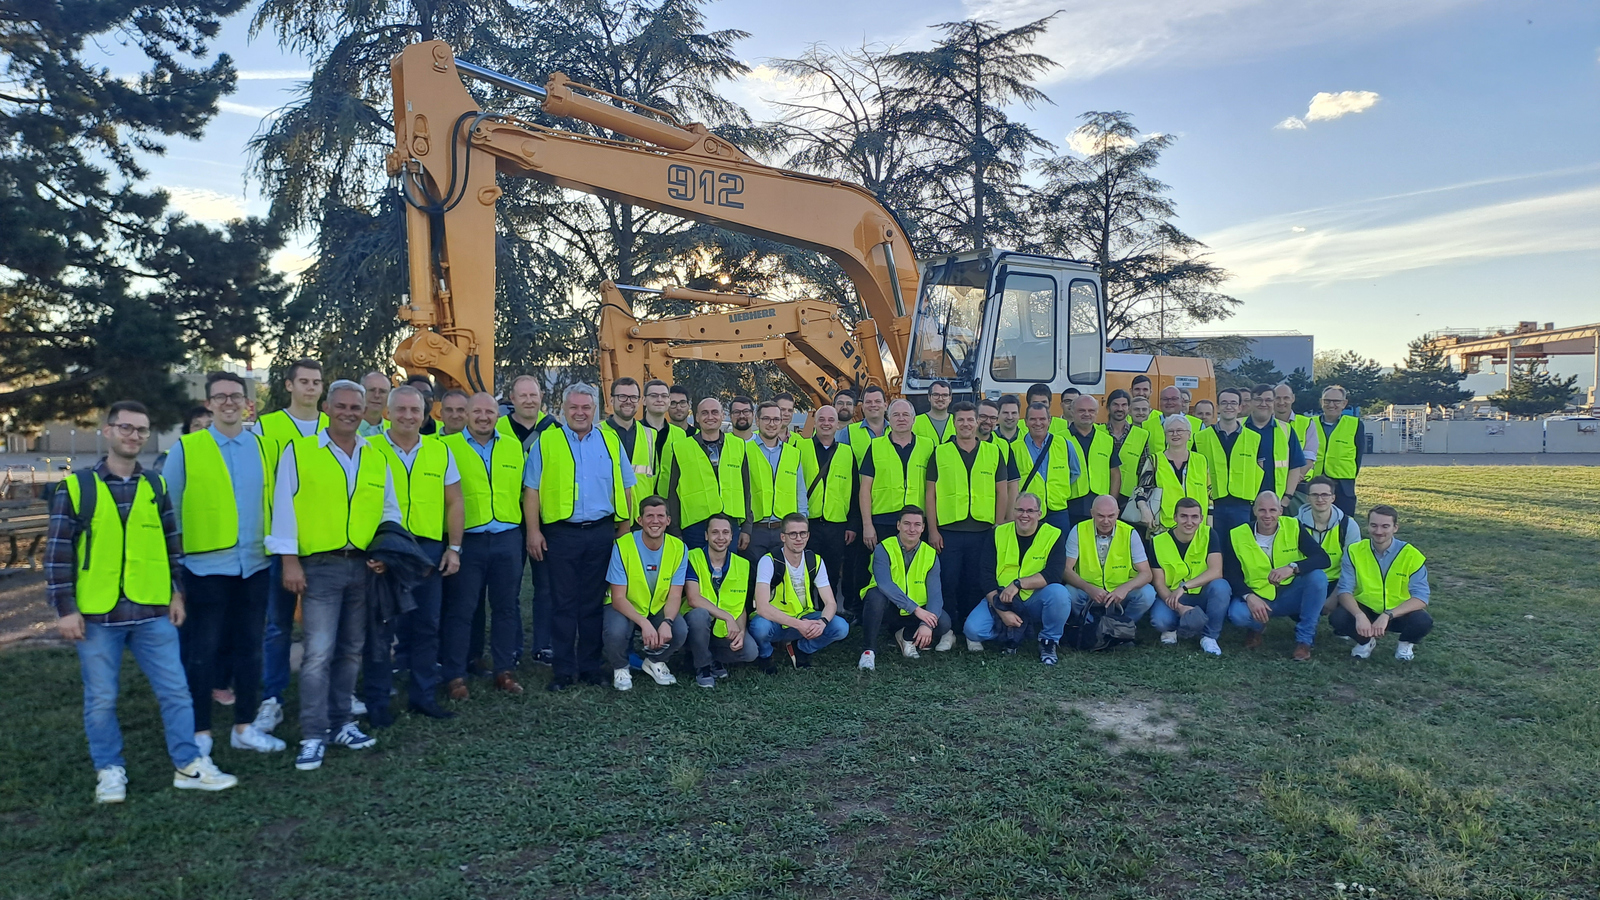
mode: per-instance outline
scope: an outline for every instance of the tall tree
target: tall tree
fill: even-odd
[[[168,209],[167,195],[146,185],[140,155],[160,155],[169,136],[198,137],[237,77],[227,55],[211,56],[208,45],[223,19],[243,8],[246,0],[99,0],[93,3],[32,3],[0,2],[0,49],[5,59],[4,87],[0,89],[0,384],[0,408],[17,428],[57,417],[78,417],[121,397],[146,401],[158,427],[177,421],[186,402],[170,371],[192,351],[241,358],[284,296],[283,284],[268,268],[268,256],[283,243],[276,229],[256,219],[236,222],[219,231],[193,223]],[[118,75],[100,61],[101,45],[119,42],[127,49],[116,63],[141,69],[135,76]]]
[[[1472,397],[1472,391],[1460,387],[1461,382],[1468,376],[1466,372],[1452,369],[1445,354],[1440,350],[1432,348],[1424,338],[1417,338],[1409,342],[1407,357],[1404,363],[1393,370],[1388,377],[1385,391],[1390,402],[1401,405],[1431,405],[1451,407]]]
[[[924,252],[978,249],[997,243],[1012,243],[1024,232],[1025,208],[1022,180],[1028,154],[1053,148],[1024,123],[1010,119],[1005,108],[1019,103],[1029,109],[1051,100],[1030,82],[1059,64],[1043,55],[1027,51],[1056,17],[1052,15],[1005,31],[994,22],[972,19],[933,26],[943,34],[931,50],[900,52],[887,57],[904,96],[895,102],[910,105],[900,124],[930,143],[933,151],[921,171],[920,202],[913,215],[923,226],[918,248]]]
[[[1165,194],[1170,188],[1151,174],[1175,136],[1159,134],[1142,136],[1127,112],[1086,112],[1073,138],[1082,155],[1068,154],[1039,163],[1046,182],[1031,200],[1031,234],[1025,245],[1036,251],[1098,262],[1104,286],[1107,338],[1158,338],[1177,333],[1187,325],[1218,321],[1231,316],[1239,301],[1217,290],[1229,274],[1206,259],[1205,245],[1183,232],[1172,221],[1177,215],[1174,202]]]
[[[1562,411],[1571,400],[1577,380],[1577,375],[1564,379],[1548,371],[1545,361],[1531,359],[1518,363],[1508,387],[1488,396],[1491,403],[1509,415],[1533,417]]]
[[[1313,373],[1318,393],[1330,386],[1338,385],[1344,388],[1351,408],[1361,410],[1378,404],[1386,400],[1385,382],[1381,366],[1376,360],[1361,356],[1353,351],[1332,350],[1315,353]]]

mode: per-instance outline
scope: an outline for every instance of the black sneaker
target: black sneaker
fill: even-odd
[[[1040,638],[1039,642],[1041,662],[1047,666],[1055,666],[1058,660],[1058,642]]]
[[[812,667],[812,654],[802,651],[796,650],[794,654],[794,664],[796,668],[803,669],[808,669]]]
[[[777,674],[778,668],[772,656],[758,658],[758,661],[764,673],[770,676]]]
[[[580,676],[579,680],[582,684],[597,686],[608,686],[611,680],[608,673],[600,672],[589,672]]]
[[[717,679],[725,679],[729,677],[729,673],[726,667],[720,662],[714,662],[710,668],[713,676]]]
[[[549,666],[553,665],[553,650],[544,648],[531,656],[531,662],[536,665]]]
[[[563,677],[553,677],[546,687],[546,690],[550,692],[562,692],[570,688],[575,686],[575,679],[569,676]]]
[[[1020,642],[1016,641],[1006,641],[1002,647],[1002,653],[1006,655],[1015,655],[1018,651]]]
[[[710,666],[698,668],[695,678],[696,685],[703,688],[715,688],[716,678]]]

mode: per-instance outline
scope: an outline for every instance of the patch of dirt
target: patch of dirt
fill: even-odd
[[[1184,753],[1187,747],[1177,738],[1178,720],[1166,712],[1157,701],[1130,698],[1114,702],[1100,701],[1060,701],[1062,710],[1079,713],[1089,719],[1093,729],[1111,735],[1115,742],[1111,749],[1115,754],[1133,750],[1154,750],[1173,753]]]
[[[7,570],[6,574],[0,575],[0,650],[23,646],[57,645],[62,643],[57,636],[55,624],[57,618],[46,597],[44,572],[40,570]]]

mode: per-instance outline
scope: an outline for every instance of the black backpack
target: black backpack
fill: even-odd
[[[1122,644],[1132,644],[1135,640],[1135,625],[1106,616],[1107,606],[1091,606],[1082,614],[1074,614],[1065,625],[1060,646],[1083,651],[1098,651],[1107,650]]]
[[[69,505],[69,520],[72,524],[69,540],[88,533],[96,511],[98,496],[96,481],[98,476],[94,468],[84,468],[73,471],[69,477],[77,481],[80,501],[76,510],[70,510],[71,500],[67,501]],[[163,505],[166,495],[165,481],[158,475],[149,471],[141,473],[141,477],[149,483],[153,493],[153,499],[158,509]],[[53,506],[56,493],[65,493],[67,481],[64,479],[51,485],[43,495],[48,505]],[[90,545],[86,541],[84,566],[86,568]]]

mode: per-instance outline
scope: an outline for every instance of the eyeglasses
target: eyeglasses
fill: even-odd
[[[115,423],[110,426],[120,435],[125,436],[136,435],[142,438],[147,438],[151,434],[151,430],[148,426],[140,427],[125,423]]]
[[[1325,492],[1314,492],[1309,494],[1310,498],[1315,499],[1321,498],[1324,499],[1331,499],[1335,496],[1332,493],[1323,491]]]
[[[798,532],[787,532],[783,533],[783,537],[788,538],[805,538],[809,536],[809,531],[802,531]]]
[[[667,397],[670,395],[665,392],[651,392],[644,395],[650,399],[662,399]]]
[[[1015,511],[1017,515],[1038,515],[1040,511],[1037,509],[1019,508]]]
[[[611,396],[614,401],[637,401],[640,397],[636,394],[614,393]]]
[[[246,398],[245,393],[236,392],[231,393],[219,394],[211,394],[208,399],[222,403],[242,403]]]

